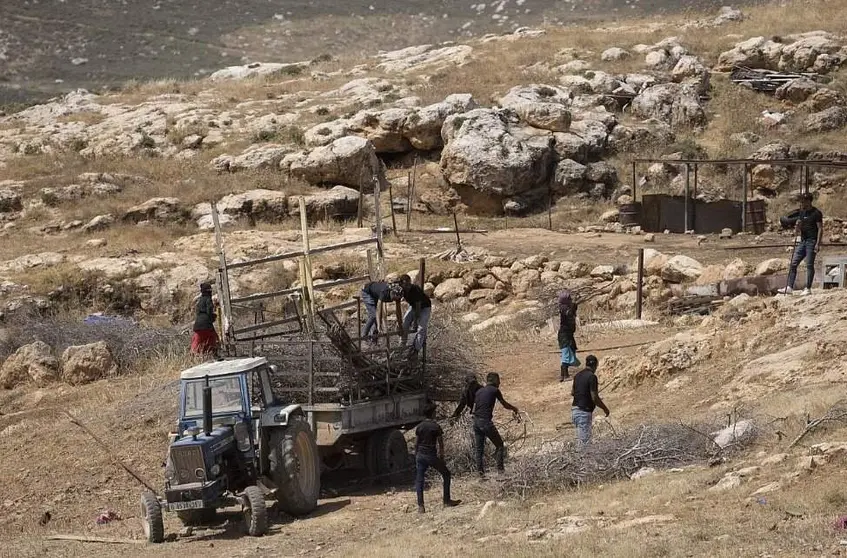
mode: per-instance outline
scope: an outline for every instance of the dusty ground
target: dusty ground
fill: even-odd
[[[161,0],[157,2],[84,0],[71,2],[10,0],[0,4],[0,104],[24,102],[80,87],[92,89],[123,84],[127,81],[174,77],[185,78],[205,75],[221,67],[255,61],[274,62],[307,60],[323,54],[350,56],[492,32],[510,31],[519,26],[606,18],[692,9],[715,10],[722,2],[714,0],[697,0],[680,5],[666,0],[651,0],[637,3],[621,0],[576,0],[572,2],[533,0],[495,2],[478,10],[486,3],[413,0],[401,2],[372,2],[365,0],[347,2],[286,0],[273,2],[259,0],[214,2]]]
[[[523,502],[511,500],[480,521],[476,517],[485,501],[493,498],[496,485],[461,476],[455,483],[455,496],[465,501],[459,508],[442,511],[434,504],[426,517],[411,513],[414,496],[409,485],[383,489],[337,484],[327,491],[317,511],[308,518],[293,521],[277,514],[270,536],[255,540],[241,536],[237,514],[228,514],[217,528],[158,546],[129,544],[109,546],[44,540],[51,533],[69,533],[137,540],[141,535],[137,506],[139,487],[103,455],[59,411],[69,409],[107,439],[125,460],[158,484],[166,435],[174,415],[174,377],[183,360],[144,375],[60,390],[17,390],[3,395],[0,423],[0,468],[3,472],[0,528],[1,556],[180,556],[204,552],[232,556],[484,556],[505,553],[516,556],[558,556],[571,552],[617,556],[777,556],[840,555],[839,534],[831,526],[847,503],[842,487],[847,477],[839,459],[796,477],[779,491],[751,498],[756,488],[791,474],[805,450],[790,452],[787,461],[758,470],[749,482],[737,490],[716,493],[708,490],[725,472],[757,464],[769,455],[784,451],[797,429],[790,421],[782,425],[788,438],[782,441],[769,428],[753,449],[718,467],[692,466],[678,472],[662,472],[638,481],[627,481],[547,495],[533,495]],[[557,361],[552,340],[527,334],[525,342],[486,349],[486,365],[502,374],[505,396],[531,418],[529,433],[534,441],[572,436],[567,386],[556,382]],[[723,355],[689,370],[686,389],[669,392],[661,379],[603,392],[613,417],[597,421],[598,433],[642,423],[688,421],[717,416],[709,407],[709,397],[731,380],[739,363],[732,355]],[[787,416],[805,411],[815,415],[842,392],[838,383],[793,391],[790,395],[774,392],[740,411],[751,416]],[[608,350],[603,348],[659,340],[681,330],[677,327],[662,325],[638,331],[616,330],[579,334],[582,351],[636,360],[643,349],[639,346]],[[558,517],[575,515],[601,517],[609,524],[558,539],[528,543],[525,531],[537,527],[554,528]],[[98,527],[93,519],[104,509],[116,510],[123,519]],[[844,432],[830,430],[807,441],[842,440]],[[180,524],[172,517],[166,523],[167,532],[178,532]],[[844,296],[819,294],[831,303],[843,304]],[[437,482],[427,496],[430,502],[437,500]],[[42,527],[38,520],[50,510],[51,520]],[[754,324],[742,333],[755,337]]]

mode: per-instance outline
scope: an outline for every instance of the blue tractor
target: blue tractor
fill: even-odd
[[[149,542],[158,543],[164,540],[163,511],[176,512],[185,525],[202,525],[213,521],[218,509],[241,504],[247,534],[259,537],[268,531],[266,495],[275,496],[280,510],[293,515],[308,514],[316,508],[320,487],[320,458],[316,441],[305,412],[299,406],[278,401],[273,392],[270,377],[273,370],[265,358],[241,358],[200,364],[181,373],[179,396],[179,416],[177,433],[172,434],[165,469],[165,488],[162,498],[149,491],[142,495],[141,512],[145,536]]]

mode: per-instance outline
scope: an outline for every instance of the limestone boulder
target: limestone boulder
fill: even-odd
[[[139,205],[133,207],[125,212],[122,219],[124,222],[137,223],[144,221],[160,223],[180,223],[185,221],[189,216],[189,211],[183,207],[179,199],[171,197],[160,197],[153,198]]]
[[[799,104],[805,101],[821,88],[819,84],[808,78],[803,77],[788,82],[779,87],[775,92],[775,98],[782,100],[786,100],[796,104]]]
[[[21,211],[23,208],[21,197],[18,193],[10,189],[0,189],[0,213],[7,213]]]
[[[555,173],[553,179],[552,188],[555,193],[562,195],[570,195],[575,194],[583,190],[587,182],[587,167],[571,159],[562,159],[556,166]]]
[[[532,127],[555,132],[567,132],[571,122],[571,114],[568,108],[571,103],[572,94],[568,91],[556,86],[533,84],[528,86],[517,86],[513,88],[503,97],[499,101],[499,106],[515,111],[522,121]]]
[[[841,106],[835,106],[810,115],[806,118],[803,124],[803,130],[808,133],[815,133],[826,132],[840,129],[847,126],[847,107]]]
[[[274,222],[282,220],[288,216],[288,199],[285,193],[280,191],[263,189],[255,189],[246,192],[224,196],[217,203],[218,213],[234,218],[245,217],[251,220]]]
[[[660,276],[663,268],[670,258],[670,257],[657,250],[650,248],[644,249],[644,272],[646,276]],[[637,259],[635,259],[632,268],[637,270]]]
[[[680,283],[694,281],[703,273],[703,265],[695,259],[682,255],[678,255],[670,258],[662,268],[661,276],[665,281],[673,283]]]
[[[548,179],[554,152],[550,137],[528,134],[519,127],[517,121],[511,118],[508,112],[494,109],[476,109],[466,113],[447,117],[441,134],[446,143],[441,156],[441,167],[443,178],[449,186],[458,189],[470,189],[487,195],[504,196],[513,196],[544,186]]]
[[[443,302],[447,302],[458,298],[464,296],[468,293],[469,289],[468,285],[461,278],[450,278],[440,283],[435,287],[434,294],[435,298]]]
[[[409,114],[404,122],[403,134],[413,148],[427,151],[439,148],[443,146],[441,131],[446,118],[454,114],[460,114],[474,109],[478,106],[471,94],[453,94],[446,97],[444,101],[423,107]]]
[[[115,222],[115,218],[111,214],[97,215],[89,221],[89,222],[82,226],[82,232],[96,232],[105,230],[111,227]]]
[[[622,48],[618,47],[612,47],[605,50],[601,53],[601,60],[609,62],[614,61],[619,61],[624,60],[630,58],[631,54],[626,50]]]
[[[380,164],[376,156],[374,145],[366,139],[358,136],[346,136],[336,140],[325,146],[319,147],[306,154],[302,153],[287,157],[280,163],[282,167],[287,169],[292,177],[299,178],[311,184],[320,185],[328,184],[358,187],[363,179],[367,181],[380,169]]]
[[[741,66],[753,69],[761,69],[765,68],[776,69],[778,65],[784,47],[782,43],[761,37],[754,37],[737,43],[731,50],[720,53],[716,69],[720,71],[730,71],[735,66]]]
[[[667,123],[674,127],[688,127],[706,124],[706,115],[695,87],[685,84],[667,83],[649,87],[643,90],[632,102],[632,110],[633,114],[642,118],[652,118]]]
[[[759,276],[776,274],[784,271],[788,269],[788,261],[784,258],[772,258],[762,262],[756,266],[754,273]]]
[[[293,151],[293,147],[276,144],[259,144],[250,146],[238,155],[222,154],[211,161],[212,168],[220,172],[239,172],[239,171],[276,168],[280,162],[285,156]]]
[[[319,221],[342,220],[356,216],[358,211],[359,191],[345,186],[335,186],[329,190],[310,195],[304,196],[307,216],[310,221]],[[300,216],[299,200],[293,196],[289,201],[289,211],[291,216]]]
[[[32,382],[39,386],[45,386],[58,379],[59,362],[53,354],[50,346],[40,340],[30,344],[22,346],[7,358],[0,369],[0,388],[9,389]]]
[[[85,345],[68,347],[63,353],[61,359],[62,379],[72,385],[84,384],[116,375],[118,371],[118,367],[109,348],[105,342],[100,341],[95,343]]]
[[[371,110],[362,111],[353,116],[346,124],[352,134],[359,135],[370,141],[377,153],[401,153],[411,150],[411,145],[403,134],[407,119],[414,111],[406,108],[391,108],[379,111]]]
[[[730,280],[739,279],[748,275],[751,270],[751,266],[738,257],[727,264],[722,275],[722,280]]]

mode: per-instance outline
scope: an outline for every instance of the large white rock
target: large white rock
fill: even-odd
[[[19,348],[7,358],[0,369],[0,388],[9,389],[26,383],[33,382],[40,386],[45,386],[58,378],[59,362],[53,354],[51,349],[45,342],[37,341]]]
[[[292,176],[316,185],[329,184],[357,187],[364,181],[369,183],[373,175],[381,169],[373,144],[365,138],[354,136],[346,136],[333,141],[328,145],[316,148],[307,154],[302,153],[286,157],[279,165],[287,169]]]
[[[757,265],[755,269],[755,275],[772,275],[784,271],[788,269],[788,261],[784,258],[773,258],[764,261]]]
[[[740,420],[719,431],[711,433],[714,443],[721,448],[725,448],[730,445],[739,441],[752,434],[754,425],[751,420]]]
[[[409,114],[404,122],[403,134],[413,148],[426,151],[436,149],[443,146],[441,131],[444,122],[450,115],[463,113],[475,109],[478,105],[470,94],[453,94],[446,97],[444,101],[423,107]]]
[[[133,207],[127,210],[123,217],[123,221],[127,222],[136,223],[143,221],[151,221],[161,223],[178,223],[184,221],[188,216],[188,212],[181,204],[179,198],[169,197],[159,197],[150,199],[143,203]]]
[[[632,102],[632,113],[643,118],[654,118],[674,126],[686,127],[706,124],[706,114],[700,102],[698,94],[694,86],[683,84],[667,83],[649,87],[643,90]]]
[[[607,49],[601,53],[601,60],[606,61],[620,61],[628,58],[631,56],[629,52],[623,48],[617,47],[612,47]]]
[[[312,221],[324,220],[345,219],[356,215],[358,211],[359,191],[345,186],[336,186],[326,191],[304,196],[307,216]],[[299,200],[293,196],[289,201],[289,211],[292,216],[299,216]]]
[[[296,75],[302,72],[309,67],[309,61],[294,63],[260,63],[256,62],[244,65],[227,67],[216,71],[208,77],[212,81],[241,80],[260,76],[265,77],[270,77],[282,75]]]
[[[501,107],[514,110],[522,120],[532,127],[557,132],[566,132],[569,128],[571,120],[571,114],[568,109],[572,98],[571,92],[555,86],[532,84],[527,86],[515,86],[504,96],[498,102]]]
[[[246,170],[253,170],[265,168],[275,168],[283,158],[284,156],[293,151],[292,147],[275,144],[256,144],[248,147],[239,155],[222,154],[211,161],[211,167],[220,172],[228,171],[235,172]]]
[[[246,217],[250,219],[273,222],[281,220],[288,216],[288,199],[285,193],[281,191],[262,189],[255,189],[246,192],[224,196],[216,203],[219,213],[233,217]]]
[[[476,109],[467,113],[448,117],[442,130],[442,136],[446,143],[441,155],[441,169],[445,181],[452,187],[469,187],[479,192],[504,196],[520,194],[545,184],[549,176],[553,154],[550,137],[525,134],[506,113],[493,109]]]
[[[62,379],[69,384],[76,385],[88,383],[100,379],[116,375],[118,368],[109,348],[105,342],[99,342],[85,345],[68,347],[62,354]]]
[[[449,278],[437,285],[434,292],[435,297],[440,301],[447,302],[466,295],[468,293],[469,289],[466,283],[461,278]]]
[[[696,280],[703,273],[703,267],[701,263],[694,259],[683,255],[678,255],[670,258],[662,268],[661,273],[661,277],[668,282],[679,283]]]

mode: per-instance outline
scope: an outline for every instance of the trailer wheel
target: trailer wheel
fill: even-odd
[[[270,443],[269,465],[274,482],[277,486],[278,503],[281,510],[292,515],[304,515],[313,511],[317,506],[320,489],[320,457],[315,439],[307,422],[303,420],[295,420],[286,427],[274,429],[271,434]]]
[[[267,510],[264,495],[259,487],[255,486],[248,486],[244,491],[241,497],[244,519],[248,534],[257,537],[266,534],[268,526]]]
[[[144,535],[148,542],[155,543],[162,543],[164,540],[164,530],[161,506],[156,495],[151,492],[147,491],[142,494],[141,503],[141,516]]]
[[[213,508],[204,508],[197,510],[188,510],[176,512],[178,517],[184,525],[189,526],[209,525],[214,522],[217,516],[217,509]]]
[[[395,482],[402,478],[409,464],[408,446],[402,431],[395,429],[391,429],[374,433],[366,444],[366,461],[369,474],[376,477],[378,482]]]

